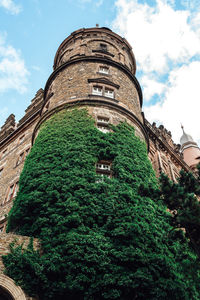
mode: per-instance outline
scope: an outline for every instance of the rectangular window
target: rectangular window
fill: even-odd
[[[98,116],[97,119],[98,123],[102,123],[107,124],[109,123],[109,118]]]
[[[28,148],[25,152],[25,157],[29,154],[30,150],[30,148]]]
[[[105,96],[110,98],[114,98],[114,90],[113,90],[106,88],[105,89],[105,93],[104,94]]]
[[[23,135],[19,138],[19,143],[23,142],[25,137],[25,134]]]
[[[97,163],[96,168],[100,170],[109,170],[109,172],[111,167],[110,164]]]
[[[18,159],[16,165],[17,166],[24,161],[26,157],[30,151],[30,148],[28,148],[28,149],[20,154]]]
[[[103,92],[103,88],[98,86],[93,86],[92,94],[94,95],[98,95],[102,96]]]
[[[109,68],[104,66],[100,66],[99,69],[99,73],[105,74],[109,74]]]
[[[7,196],[5,200],[5,202],[9,202],[10,201],[14,198],[16,197],[18,190],[18,182],[15,183],[11,184],[13,185],[10,185],[7,195]]]
[[[97,128],[104,133],[110,132],[109,128],[101,125],[97,125]]]
[[[24,158],[24,153],[25,152],[21,153],[17,161],[16,167],[17,166],[21,163],[23,162]]]
[[[17,183],[16,181],[15,186],[13,193],[13,198],[15,198],[17,194],[19,188],[18,181]]]
[[[111,162],[105,161],[100,161],[96,163],[96,173],[99,177],[100,176],[102,177],[98,178],[96,182],[103,182],[105,177],[111,178]]]
[[[0,171],[0,177],[1,177],[3,170],[3,168],[1,168]]]
[[[107,53],[107,45],[102,43],[100,43],[100,48],[102,51],[106,51]]]
[[[7,149],[5,149],[2,153],[2,158],[6,155],[7,151]]]
[[[8,201],[9,201],[13,198],[14,188],[14,184],[10,186],[8,195],[7,200]]]
[[[97,128],[104,133],[106,133],[110,131],[109,126],[109,118],[101,116],[97,116]]]

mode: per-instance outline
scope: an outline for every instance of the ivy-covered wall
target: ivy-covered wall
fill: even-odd
[[[171,217],[160,200],[154,201],[151,196],[141,196],[141,186],[151,186],[152,191],[157,188],[157,182],[146,152],[146,147],[134,134],[134,129],[124,122],[113,128],[111,132],[105,134],[95,128],[94,121],[83,109],[75,109],[71,111],[64,110],[56,114],[44,123],[26,162],[20,178],[19,192],[9,215],[7,230],[23,235],[39,238],[41,243],[41,251],[34,251],[31,242],[28,248],[18,247],[11,247],[11,253],[3,258],[8,276],[12,277],[21,287],[31,295],[38,295],[40,300],[59,299],[123,299],[199,299],[200,295],[198,290],[199,282],[198,274],[194,272],[196,257],[188,248],[183,232],[171,234]],[[95,165],[99,160],[107,160],[112,161],[112,178],[106,178],[99,183]]]

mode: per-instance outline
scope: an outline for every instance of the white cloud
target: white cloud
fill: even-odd
[[[157,81],[155,78],[148,76],[145,75],[141,77],[140,83],[143,88],[143,92],[145,96],[145,101],[149,101],[155,94],[160,95],[164,93],[165,89],[165,84],[162,83]]]
[[[25,65],[24,61],[21,57],[21,55],[19,51],[14,48],[10,45],[6,44],[5,39],[5,35],[0,35],[0,92],[4,92],[11,89],[17,90],[20,94],[26,91],[26,86],[28,82],[28,77],[29,73],[26,68]]]
[[[175,1],[157,0],[154,7],[147,4],[147,1],[143,4],[136,0],[117,0],[115,4],[117,8],[117,16],[113,23],[113,29],[126,37],[133,48],[140,76],[139,79],[143,89],[144,103],[149,107],[144,107],[147,118],[151,121],[158,121],[171,130],[175,141],[179,143],[179,138],[181,134],[180,123],[184,124],[186,129],[196,140],[200,142],[199,118],[198,114],[200,111],[200,93],[199,89],[200,67],[200,5],[198,5],[194,11],[196,0],[185,1],[182,9],[178,9]],[[160,97],[160,101],[150,106],[149,103],[154,103],[156,94]]]
[[[18,14],[20,13],[22,9],[21,6],[14,3],[13,0],[0,0],[0,7],[2,7],[6,9],[9,13],[14,14],[12,15]]]
[[[154,8],[149,6],[146,4],[140,4],[135,0],[131,1],[125,0],[119,0],[115,3],[118,9],[118,15],[113,24],[114,29],[117,29],[120,33],[125,35],[128,40],[132,45],[138,63],[144,72],[148,72],[155,71],[160,73],[164,73],[169,70],[168,62],[170,60],[177,63],[181,63],[189,60],[190,57],[200,53],[200,41],[198,36],[193,30],[192,26],[188,23],[189,11],[185,10],[174,10],[173,7],[163,1],[159,0]]]
[[[200,102],[200,86],[199,82],[200,74],[200,61],[192,61],[189,65],[185,65],[170,72],[169,83],[166,92],[164,101],[151,106],[145,108],[146,117],[151,121],[157,121],[164,124],[167,128],[173,132],[174,141],[178,142],[182,133],[180,126],[181,122],[184,125],[186,132],[190,133],[197,142],[200,142],[200,128],[199,124]]]

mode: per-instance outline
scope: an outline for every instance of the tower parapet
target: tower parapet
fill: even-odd
[[[125,38],[120,37],[119,35],[113,32],[108,28],[104,27],[100,28],[95,26],[94,28],[80,29],[75,31],[68,37],[62,42],[56,53],[54,61],[54,70],[59,67],[66,62],[74,59],[86,56],[101,57],[115,61],[123,65],[128,68],[135,76],[136,69],[136,65],[135,58],[130,45]]]

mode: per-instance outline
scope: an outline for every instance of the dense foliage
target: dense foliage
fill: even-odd
[[[155,201],[149,196],[142,196],[138,189],[142,184],[156,191],[157,184],[153,170],[147,156],[145,145],[134,135],[134,129],[125,122],[112,128],[112,132],[104,134],[94,127],[94,123],[85,110],[61,111],[56,114],[44,124],[26,161],[20,180],[19,191],[9,216],[8,231],[14,231],[20,234],[39,238],[41,242],[41,252],[34,250],[32,244],[27,248],[11,246],[11,253],[3,258],[7,273],[31,295],[37,294],[42,300],[57,299],[96,299],[146,299],[200,299],[198,274],[194,273],[196,257],[189,249],[183,232],[169,234],[172,228],[170,224],[171,216],[159,200]],[[106,178],[102,181],[98,180],[94,165],[100,160],[112,160],[112,178]]]
[[[160,179],[161,185],[161,189],[162,197],[165,203],[170,210],[172,214],[172,223],[175,228],[184,228],[185,231],[191,245],[197,254],[200,259],[200,203],[198,197],[200,197],[200,165],[198,165],[198,175],[195,177],[192,173],[183,171],[180,172],[180,176],[177,183],[171,182],[166,175],[162,174]]]

